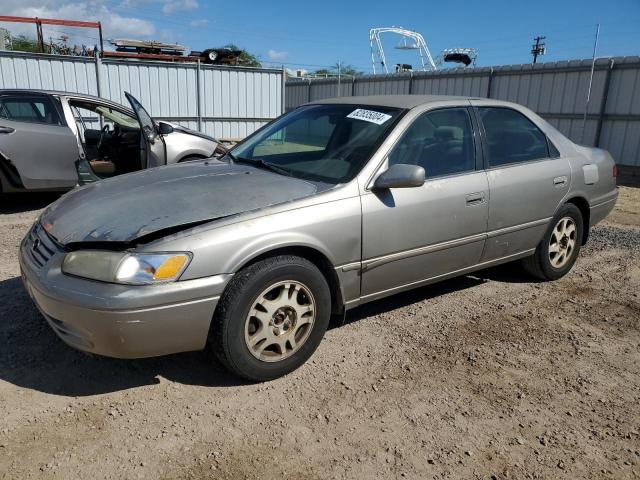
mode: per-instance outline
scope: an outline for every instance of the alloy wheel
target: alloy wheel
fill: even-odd
[[[558,269],[563,267],[571,258],[576,247],[577,231],[576,225],[574,219],[568,216],[560,219],[554,228],[550,238],[549,247],[549,259],[552,266]]]
[[[316,307],[315,300],[309,288],[299,281],[288,280],[274,284],[263,290],[253,303],[245,322],[245,342],[252,355],[260,360],[267,362],[276,362],[286,359],[298,351],[307,340],[314,324],[316,313]]]

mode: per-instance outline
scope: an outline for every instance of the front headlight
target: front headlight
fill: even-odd
[[[69,252],[62,263],[62,271],[67,274],[112,283],[143,285],[173,281],[177,280],[186,268],[191,258],[190,254],[185,252],[175,253],[146,253],[142,254],[92,250]]]

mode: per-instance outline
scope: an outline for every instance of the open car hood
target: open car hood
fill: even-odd
[[[60,244],[71,247],[78,243],[84,246],[98,245],[113,242],[117,244],[134,244],[143,237],[159,236],[220,218],[290,201],[313,195],[318,192],[318,187],[312,183],[244,165],[230,164],[214,160],[209,160],[156,168],[101,181],[69,192],[47,208],[40,219],[46,231]]]

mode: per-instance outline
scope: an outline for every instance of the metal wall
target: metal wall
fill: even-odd
[[[141,101],[153,117],[178,123],[221,139],[241,139],[283,112],[283,77],[282,70],[211,66],[190,63],[146,62],[7,52],[0,51],[0,88],[25,88],[57,90],[97,95],[128,106],[124,93],[128,91]]]
[[[337,79],[295,79],[286,83],[286,109],[290,110],[304,103],[329,97],[389,94],[431,94],[485,97],[516,102],[531,108],[570,138],[578,143],[600,147],[609,150],[619,164],[640,167],[640,57],[599,58],[595,65],[590,97],[587,108],[587,95],[591,73],[592,60],[582,60],[485,68],[452,69],[436,72],[421,72],[341,78],[339,91]]]

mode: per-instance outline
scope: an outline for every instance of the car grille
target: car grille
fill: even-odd
[[[39,267],[43,267],[48,262],[58,249],[42,228],[40,224],[36,223],[29,233],[25,246],[29,256],[33,263]]]

